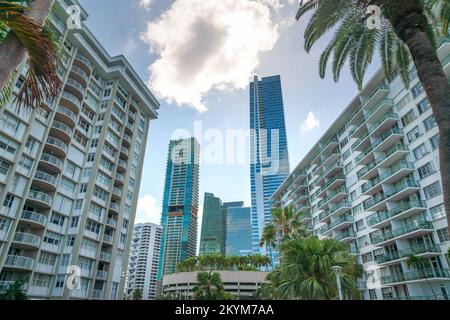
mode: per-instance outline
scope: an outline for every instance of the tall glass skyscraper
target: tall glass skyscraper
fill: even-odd
[[[226,239],[225,254],[228,256],[248,255],[252,253],[251,221],[250,208],[243,207],[244,203],[242,202],[232,202],[228,203],[224,203],[223,207],[226,211]]]
[[[198,142],[195,138],[187,138],[189,139],[171,140],[169,147],[163,203],[163,207],[161,224],[163,228],[161,244],[161,256],[159,261],[158,276],[159,280],[166,274],[175,273],[177,264],[191,257],[196,255],[197,247],[198,212],[199,198],[199,160],[200,146]]]
[[[250,117],[251,139],[251,190],[252,244],[253,252],[265,254],[267,249],[259,247],[259,241],[264,227],[272,221],[271,206],[272,208],[270,197],[284,181],[288,177],[290,169],[289,164],[284,111],[280,76],[274,76],[263,78],[260,81],[256,75],[253,82],[250,85]]]
[[[200,255],[211,254],[225,254],[225,225],[226,211],[222,206],[222,202],[220,198],[216,197],[211,193],[205,193],[203,209],[203,215],[200,245]]]

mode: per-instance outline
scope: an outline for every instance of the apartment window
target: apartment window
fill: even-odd
[[[104,190],[96,186],[94,189],[94,196],[104,201],[106,201],[108,196],[108,193]]]
[[[25,81],[21,76],[17,81],[15,85],[18,90],[19,88],[19,91],[22,87]]]
[[[419,82],[418,84],[413,87],[411,91],[412,91],[413,97],[416,98],[424,92],[424,89],[421,83]]]
[[[345,167],[345,172],[348,174],[354,167],[352,162],[348,163]]]
[[[70,227],[73,228],[77,228],[79,224],[79,217],[77,216],[78,217],[73,217],[71,218]]]
[[[421,144],[420,146],[413,150],[416,160],[418,160],[422,158],[427,154],[429,153],[425,144]]]
[[[110,97],[111,95],[111,89],[106,89],[104,92],[103,97]]]
[[[342,149],[347,145],[349,141],[348,137],[346,137],[340,144],[340,148]]]
[[[87,184],[82,184],[80,188],[80,194],[82,194],[86,193],[87,189]]]
[[[85,229],[89,231],[94,233],[99,234],[100,230],[100,224],[99,224],[94,221],[90,219],[87,219]]]
[[[48,288],[50,287],[51,279],[52,281],[52,276],[44,274],[36,273],[35,272],[33,279],[32,284],[33,282],[33,286],[37,287]]]
[[[431,163],[431,162],[428,163],[418,169],[419,175],[421,179],[423,179],[429,176],[435,172]]]
[[[98,125],[100,126],[96,126],[95,129],[95,134],[100,134],[102,130],[102,126]]]
[[[347,150],[342,156],[344,161],[350,157],[351,153],[351,149]]]
[[[75,201],[75,210],[81,210],[83,206],[83,200],[81,199],[79,199]]]
[[[110,171],[112,171],[114,167],[114,164],[110,161],[106,159],[103,156],[100,161],[100,165],[106,169]]]
[[[373,259],[372,252],[368,252],[368,253],[361,255],[361,259],[363,263],[367,263],[373,261]]]
[[[28,137],[27,142],[26,140],[25,148],[28,153],[31,153],[33,150],[35,146],[37,141],[33,137],[29,136],[31,137]]]
[[[421,114],[422,114],[428,110],[429,110],[430,106],[430,104],[428,98],[424,98],[417,106],[420,115]]]
[[[439,181],[437,181],[428,186],[423,189],[425,194],[426,199],[428,200],[438,196],[442,194],[442,189],[441,185]]]
[[[55,288],[62,288],[64,287],[65,279],[65,275],[58,275],[56,279],[55,286]]]
[[[0,159],[0,174],[5,175],[5,177],[8,173],[11,166],[12,165],[8,162]]]
[[[73,163],[69,161],[68,161],[66,165],[66,167],[64,172],[67,177],[74,179],[76,175],[77,170],[77,166]]]
[[[68,266],[70,262],[70,256],[69,254],[66,254],[62,255],[61,259],[60,266]]]
[[[410,144],[411,143],[417,139],[421,136],[423,135],[423,133],[419,126],[415,126],[414,128],[407,133],[407,137]]]
[[[51,223],[60,227],[62,227],[64,226],[65,218],[64,216],[53,212],[51,216],[50,221]]]
[[[357,231],[360,231],[366,228],[365,224],[364,219],[362,219],[358,221],[357,220],[356,225]]]
[[[97,177],[97,182],[98,182],[103,185],[109,187],[111,183],[111,178],[110,178],[104,174],[100,172],[98,172]]]
[[[431,116],[424,120],[424,122],[423,122],[426,129],[428,131],[435,127],[437,124],[435,120],[434,115],[431,115]]]
[[[97,121],[103,121],[105,118],[105,113],[100,113],[97,118]]]
[[[375,289],[369,289],[368,292],[369,292],[369,296],[370,300],[377,300],[377,294]]]
[[[401,120],[404,127],[405,127],[411,123],[417,118],[415,114],[414,110],[410,110],[405,116],[403,116]]]
[[[90,163],[94,161],[95,159],[95,153],[91,153],[89,154],[88,155],[87,162]]]
[[[439,134],[437,134],[433,136],[430,140],[431,146],[432,144],[432,149],[435,150],[439,148],[440,141],[440,137]]]
[[[437,232],[438,237],[441,243],[444,243],[450,241],[449,233],[448,232],[448,228],[441,228],[443,229],[438,229]]]
[[[413,67],[409,72],[408,76],[410,81],[412,82],[417,76],[417,72],[416,68]]]
[[[59,246],[60,242],[61,244],[62,236],[52,232],[48,232],[48,230],[44,237],[43,241],[51,245]]]
[[[101,104],[101,109],[103,110],[107,108],[108,107],[108,103],[106,102]]]
[[[34,164],[34,160],[26,156],[22,155],[19,161],[19,166],[23,171],[29,175],[32,169]]]
[[[93,139],[95,140],[92,140],[90,147],[92,148],[96,148],[98,145],[99,140],[97,139]]]
[[[411,99],[409,94],[408,94],[402,98],[398,103],[397,105],[400,110],[408,104],[411,100]]]
[[[370,243],[369,239],[367,235],[365,235],[363,236],[358,238],[357,241],[358,247],[362,248],[363,247],[368,246]]]
[[[89,178],[91,174],[92,170],[92,168],[90,167],[88,168],[86,168],[83,173],[83,178]]]
[[[75,192],[76,188],[76,183],[75,183],[64,177],[62,177],[59,184],[62,190],[73,196]]]
[[[352,207],[352,212],[354,216],[355,216],[360,213],[364,210],[363,205],[362,203],[358,205],[353,208]]]
[[[8,230],[11,223],[11,220],[6,218],[0,218],[0,231],[6,232]]]
[[[41,253],[38,262],[42,264],[53,266],[55,265],[56,261],[56,255],[51,253],[43,252],[41,250]]]
[[[14,202],[15,198],[13,195],[9,194],[7,194],[3,203],[3,206],[9,209],[11,209],[12,206]]]
[[[13,155],[15,155],[19,145],[11,140],[5,137],[0,135],[0,149],[2,149],[7,152]]]
[[[430,208],[430,213],[434,220],[438,220],[446,218],[445,208],[444,204],[440,204],[440,205]]]
[[[350,197],[351,201],[354,201],[357,197],[356,191],[352,191],[354,192],[351,192]]]

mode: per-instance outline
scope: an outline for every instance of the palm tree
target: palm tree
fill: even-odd
[[[28,300],[28,299],[24,289],[23,291],[23,286],[25,282],[26,281],[18,280],[11,284],[10,284],[6,290],[3,294],[0,294],[0,300]]]
[[[2,100],[6,100],[7,96],[11,93],[12,78],[16,69],[28,54],[29,67],[26,79],[22,88],[17,97],[18,109],[24,102],[26,106],[35,107],[40,107],[42,103],[55,97],[59,94],[61,83],[57,73],[57,62],[56,43],[49,28],[44,26],[47,17],[54,3],[54,0],[0,0],[0,62],[0,89]],[[24,3],[28,4],[27,8]]]
[[[300,20],[307,12],[313,12],[311,17],[304,33],[305,43],[305,50],[309,52],[318,39],[330,30],[336,30],[329,44],[320,57],[320,77],[324,77],[329,59],[332,55],[332,68],[334,80],[338,81],[342,67],[349,59],[352,76],[360,88],[362,88],[365,74],[368,66],[372,61],[375,49],[378,45],[385,74],[389,79],[398,69],[406,86],[409,86],[409,53],[412,57],[419,78],[423,85],[440,131],[440,164],[449,231],[450,231],[450,86],[448,82],[441,63],[436,53],[437,45],[436,37],[439,24],[441,34],[447,37],[450,20],[450,4],[448,0],[310,0],[301,2],[296,18]],[[370,25],[373,17],[369,12],[370,6],[377,6],[381,11],[381,15],[378,20],[379,26]],[[432,10],[438,12],[438,20]]]
[[[134,290],[132,294],[132,300],[142,300],[143,296],[143,293],[141,289],[138,288]]]
[[[263,230],[262,236],[259,243],[260,247],[266,246],[268,248],[270,256],[271,261],[271,265],[273,268],[274,264],[272,251],[273,250],[271,249],[276,247],[277,234],[275,226],[272,224],[268,224],[270,225],[265,226]]]
[[[347,296],[354,299],[360,299],[360,294],[357,288],[357,270],[355,258],[348,254],[347,246],[337,240],[320,240],[314,237],[285,240],[279,249],[283,252],[283,257],[278,268],[273,273],[272,280],[274,284],[277,296],[284,299],[306,299],[311,300],[332,299],[336,299],[338,294],[334,275],[332,271],[332,266],[339,266],[343,267],[341,278],[342,282],[342,287]]]
[[[215,272],[214,273],[210,271],[211,272],[199,272],[197,276],[197,283],[193,289],[193,296],[195,300],[219,300],[223,298],[224,294],[224,289],[222,280],[219,273]]]
[[[424,277],[433,294],[434,298],[437,299],[437,296],[432,285],[431,284],[428,278],[428,275],[427,270],[430,266],[430,261],[427,259],[423,257],[412,255],[407,258],[406,263],[408,267],[410,267],[414,268],[418,270],[419,274]]]

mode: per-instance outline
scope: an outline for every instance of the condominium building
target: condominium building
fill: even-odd
[[[157,278],[157,272],[160,253],[162,229],[161,226],[151,223],[144,223],[140,224],[135,224],[131,244],[127,274],[126,289],[126,294],[128,297],[132,297],[135,290],[141,290],[143,300],[156,300]]]
[[[230,256],[244,256],[252,254],[251,227],[251,208],[245,207],[243,202],[230,202],[223,205],[226,210],[226,225],[225,248],[225,255]]]
[[[200,145],[195,138],[189,138],[170,141],[168,155],[163,203],[161,224],[163,229],[161,245],[161,252],[158,271],[158,280],[162,280],[162,276],[176,272],[176,268],[179,263],[197,254],[198,211],[199,199],[199,169]]]
[[[216,197],[211,193],[205,193],[203,207],[203,212],[201,233],[200,242],[200,255],[213,254],[225,254],[225,234],[226,230],[225,226],[226,220],[226,213],[222,205],[222,202],[220,198]]]
[[[320,238],[332,238],[348,244],[350,251],[366,269],[359,285],[366,299],[448,299],[450,294],[450,282],[449,261],[446,256],[450,243],[444,206],[439,161],[439,131],[423,88],[417,77],[416,69],[412,67],[409,74],[410,87],[406,88],[397,73],[387,77],[379,70],[365,87],[331,126],[272,197],[274,207],[293,205],[297,211],[304,211],[303,221],[309,225]],[[448,77],[450,75],[450,38],[440,40],[438,53]],[[427,261],[421,268],[407,263],[410,256],[421,256]]]
[[[50,18],[52,28],[62,44],[62,61],[57,70],[63,83],[61,94],[40,110],[23,110],[19,113],[12,104],[0,107],[0,283],[3,287],[16,280],[26,280],[24,288],[31,299],[121,299],[124,288],[125,276],[142,170],[150,120],[157,119],[158,102],[123,56],[111,57],[84,24],[87,14],[81,6],[82,30],[69,30],[65,22],[68,18],[68,6],[80,4],[74,0],[61,0],[56,2]],[[17,73],[16,93],[23,84],[27,66],[25,61]]]
[[[260,81],[256,75],[253,82],[250,85],[250,123],[251,135],[250,139],[251,155],[251,204],[252,226],[252,248],[254,253],[266,253],[265,247],[260,248],[259,243],[263,229],[266,225],[272,221],[271,202],[270,197],[289,175],[289,162],[284,113],[284,108],[280,76],[274,76],[263,78]]]

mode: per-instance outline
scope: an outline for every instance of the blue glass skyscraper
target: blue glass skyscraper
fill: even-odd
[[[198,214],[199,196],[199,166],[200,146],[198,142],[195,138],[187,138],[189,139],[173,140],[170,142],[168,155],[163,203],[161,224],[163,229],[162,231],[161,248],[158,271],[158,277],[159,281],[165,274],[170,274],[176,272],[176,266],[181,262],[188,258],[196,255],[197,245]]]
[[[259,242],[264,227],[272,221],[271,209],[272,205],[270,198],[273,194],[288,176],[290,172],[283,101],[280,76],[274,76],[263,78],[260,81],[256,75],[253,82],[250,85],[250,118],[251,140],[251,199],[252,205],[251,209],[252,225],[252,249],[254,253],[266,254],[266,248],[259,248]]]

